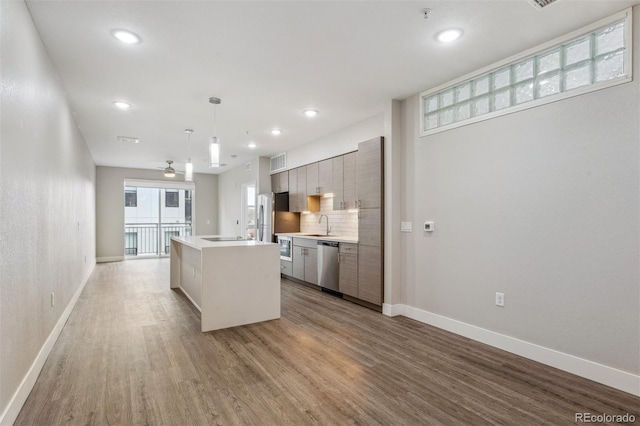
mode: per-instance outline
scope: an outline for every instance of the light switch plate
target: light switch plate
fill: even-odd
[[[401,222],[401,232],[412,232],[412,222]]]
[[[424,231],[427,232],[433,232],[435,228],[434,222],[432,221],[428,221],[424,222]]]

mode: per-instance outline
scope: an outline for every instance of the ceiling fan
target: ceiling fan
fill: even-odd
[[[176,174],[184,174],[184,172],[182,171],[176,171],[172,166],[173,161],[172,160],[168,160],[166,161],[168,165],[167,167],[156,167],[159,169],[163,169],[165,178],[166,177],[175,177]]]

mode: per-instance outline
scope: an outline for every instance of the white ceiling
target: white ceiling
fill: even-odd
[[[97,165],[155,169],[171,158],[180,170],[187,156],[185,128],[193,128],[191,150],[197,173],[219,173],[257,156],[270,156],[296,147],[383,112],[387,99],[403,99],[534,46],[640,2],[636,0],[561,0],[539,11],[528,0],[410,1],[103,1],[26,0],[31,15],[65,87],[75,117]],[[213,95],[223,100],[216,108],[218,135],[221,139],[224,169],[209,169],[206,162],[208,137],[213,133],[213,106],[207,100]],[[453,44],[443,45],[434,40],[435,33],[450,26],[464,29],[464,38]],[[142,44],[124,45],[113,38],[109,32],[117,28],[130,30],[142,37]],[[128,112],[115,109],[111,102],[124,99],[134,105]],[[315,119],[307,119],[301,111],[310,106],[321,112]],[[140,138],[140,144],[126,144],[115,139],[120,135]],[[433,11],[426,21],[420,11],[428,6]],[[274,127],[284,130],[280,137],[269,134]],[[246,146],[251,139],[259,145],[254,151]]]

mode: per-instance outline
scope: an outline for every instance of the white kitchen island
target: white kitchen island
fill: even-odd
[[[204,332],[280,318],[280,257],[278,244],[256,241],[240,240],[219,236],[189,236],[187,237],[173,237],[171,241],[170,288],[180,288],[187,297],[201,311],[201,331]]]

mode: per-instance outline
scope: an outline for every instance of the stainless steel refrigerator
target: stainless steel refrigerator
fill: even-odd
[[[276,242],[275,233],[281,233],[300,232],[300,213],[289,212],[289,193],[267,193],[265,194],[259,194],[257,198],[257,240],[268,242]]]

